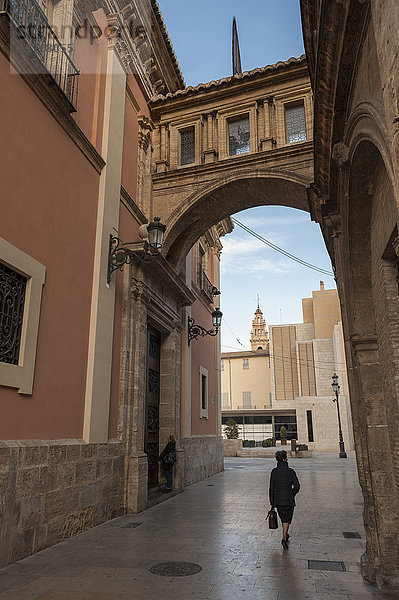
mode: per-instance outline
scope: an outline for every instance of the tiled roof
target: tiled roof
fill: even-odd
[[[268,65],[262,68],[258,68],[228,77],[206,83],[201,83],[196,86],[190,86],[172,93],[168,93],[166,96],[162,95],[158,95],[152,98],[151,105],[160,103],[166,100],[177,98],[184,96],[192,95],[228,84],[246,79],[255,78],[256,76],[275,71],[294,65],[306,64],[306,55],[302,55],[298,58],[292,57],[285,61],[280,61],[272,65]]]
[[[171,59],[181,88],[185,88],[185,83],[184,78],[179,65],[177,57],[173,48],[173,46],[164,22],[160,8],[157,0],[151,0],[151,4],[155,15],[157,19],[160,30],[162,34]]]

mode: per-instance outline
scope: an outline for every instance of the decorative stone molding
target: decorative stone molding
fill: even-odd
[[[378,352],[378,343],[377,336],[372,334],[367,336],[353,335],[350,338],[351,343],[357,355],[358,354],[364,352]]]
[[[155,127],[151,119],[144,115],[139,115],[138,118],[139,130],[139,134],[138,138],[139,148],[143,148],[146,153],[151,143],[151,134]]]
[[[349,157],[349,148],[345,144],[343,141],[334,144],[332,151],[332,160],[337,164],[340,169],[342,169],[348,165]]]
[[[333,213],[323,218],[328,231],[330,238],[334,238],[338,237],[342,235],[342,219],[340,213]]]

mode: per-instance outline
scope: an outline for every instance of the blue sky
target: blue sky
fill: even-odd
[[[194,85],[231,75],[231,31],[233,15],[237,20],[243,70],[249,70],[300,55],[304,52],[300,20],[299,0],[201,0],[158,0],[169,33],[187,85]],[[256,296],[260,294],[260,304],[268,324],[302,322],[301,298],[311,296],[311,291],[319,289],[320,280],[324,280],[326,288],[336,287],[333,279],[301,266],[270,249],[236,226],[233,233],[223,238],[221,303],[224,319],[222,330],[222,352],[241,348],[236,338],[248,349],[251,323],[256,306]],[[331,271],[331,266],[318,225],[312,222],[308,214],[294,209],[273,206],[254,208],[235,215],[242,222],[277,245],[312,264]]]
[[[187,85],[194,85],[231,75],[231,32],[233,15],[236,17],[240,44],[242,68],[248,70],[287,59],[292,56],[299,56],[304,53],[300,21],[299,0],[158,0],[161,10]]]

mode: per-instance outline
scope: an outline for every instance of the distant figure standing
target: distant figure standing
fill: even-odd
[[[173,482],[173,467],[176,461],[176,442],[174,436],[170,435],[168,439],[168,442],[164,449],[161,453],[158,460],[161,461],[161,469],[165,472],[166,480],[166,491],[171,491]]]
[[[281,542],[284,548],[288,549],[288,543],[289,537],[288,530],[292,520],[295,504],[295,495],[300,491],[300,483],[294,470],[288,467],[287,454],[286,450],[276,451],[275,455],[277,462],[277,466],[272,471],[270,476],[269,499],[272,508],[276,508],[282,523],[283,531],[283,537]]]

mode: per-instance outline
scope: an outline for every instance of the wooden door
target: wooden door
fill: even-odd
[[[161,333],[148,324],[147,335],[147,349],[146,374],[147,378],[146,393],[146,413],[145,436],[145,450],[148,460],[148,485],[150,488],[158,485],[158,467],[159,445],[159,412],[160,390],[160,357]]]

